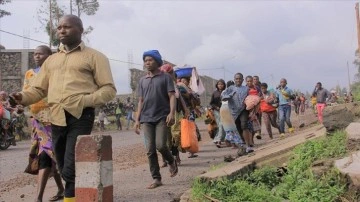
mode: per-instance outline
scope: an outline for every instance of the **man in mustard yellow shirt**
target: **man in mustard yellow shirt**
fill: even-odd
[[[30,88],[24,90],[21,92],[11,94],[18,103],[26,106],[37,102],[47,96],[50,109],[50,119],[52,126],[52,130],[53,146],[60,173],[66,182],[64,202],[70,202],[75,201],[75,146],[78,135],[89,135],[92,129],[95,115],[94,108],[114,99],[116,92],[108,59],[105,55],[91,48],[85,46],[81,39],[83,31],[83,27],[81,19],[73,15],[66,15],[61,19],[57,28],[57,34],[62,44],[59,48],[59,52],[52,55],[44,62],[39,73]]]

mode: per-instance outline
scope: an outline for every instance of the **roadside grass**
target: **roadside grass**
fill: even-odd
[[[192,187],[192,199],[195,201],[205,201],[210,198],[222,201],[271,201],[271,202],[288,200],[293,202],[312,201],[335,201],[346,192],[346,182],[337,169],[330,167],[320,176],[314,175],[312,169],[312,165],[315,161],[320,160],[332,159],[342,157],[347,153],[346,146],[346,133],[343,131],[338,131],[328,136],[309,141],[295,148],[291,157],[290,157],[286,168],[287,172],[279,176],[278,168],[270,166],[266,166],[255,170],[248,174],[236,177],[232,179],[223,179],[208,181],[195,180]]]
[[[226,165],[225,163],[218,163],[220,164],[211,165],[209,171],[214,171]]]

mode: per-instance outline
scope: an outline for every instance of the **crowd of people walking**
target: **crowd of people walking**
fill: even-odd
[[[131,124],[134,123],[135,132],[139,135],[142,128],[152,181],[147,188],[153,189],[162,185],[162,178],[160,168],[169,167],[169,177],[175,177],[181,164],[180,153],[188,153],[188,158],[197,158],[199,153],[198,141],[202,141],[195,120],[202,115],[199,109],[201,105],[210,104],[208,109],[213,115],[213,141],[216,147],[221,148],[227,146],[234,148],[238,157],[254,152],[255,139],[263,139],[262,123],[270,139],[274,138],[273,128],[279,132],[279,137],[284,138],[286,133],[294,133],[295,129],[291,121],[292,105],[296,115],[304,115],[308,101],[303,93],[296,93],[288,86],[287,79],[282,78],[276,88],[270,88],[267,83],[261,82],[259,76],[245,76],[241,73],[236,73],[233,79],[227,82],[223,79],[217,80],[210,103],[201,103],[197,92],[191,89],[191,77],[178,75],[171,64],[164,64],[160,53],[156,49],[143,52],[143,63],[148,73],[139,80],[137,91],[137,107],[129,96],[123,104],[118,98],[114,112],[116,119],[117,130],[122,130],[121,116],[125,115],[127,130],[132,129]],[[75,201],[75,145],[78,136],[91,134],[95,117],[95,108],[101,106],[115,98],[116,91],[108,59],[101,53],[85,45],[81,38],[83,31],[82,21],[77,16],[67,15],[60,20],[57,30],[61,45],[55,54],[48,46],[38,46],[34,53],[35,67],[26,72],[22,91],[10,94],[11,98],[18,104],[15,108],[8,103],[8,97],[4,91],[0,93],[3,107],[21,112],[23,106],[28,106],[31,113],[32,141],[29,158],[38,160],[38,191],[35,201],[41,202],[49,175],[53,176],[58,188],[57,192],[49,201],[63,200],[67,202]],[[328,101],[336,102],[336,98],[318,82],[310,99],[315,106],[319,122],[323,123],[323,111]],[[99,118],[101,131],[105,130],[104,122],[106,117],[104,110],[100,109]],[[163,165],[159,165],[157,151],[161,154]],[[61,178],[66,182],[64,187]],[[185,146],[186,141],[189,145]]]

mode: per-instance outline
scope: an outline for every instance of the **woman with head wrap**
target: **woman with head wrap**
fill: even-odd
[[[37,193],[37,197],[36,201],[41,202],[43,198],[44,191],[48,180],[51,173],[53,173],[54,179],[57,185],[58,190],[57,194],[48,200],[53,201],[59,200],[64,198],[64,187],[62,183],[60,175],[56,169],[55,158],[53,151],[53,146],[51,125],[50,120],[50,108],[47,102],[47,98],[29,106],[32,117],[32,145],[30,149],[30,157],[34,158],[37,156],[39,160],[38,187]],[[29,88],[36,77],[41,68],[41,66],[44,62],[52,53],[51,49],[46,46],[40,46],[35,49],[34,56],[36,67],[27,71],[25,74],[24,85],[24,89]]]
[[[189,109],[186,106],[184,99],[179,91],[177,84],[176,85],[177,78],[172,66],[169,64],[165,64],[159,69],[162,71],[170,74],[174,80],[175,90],[175,94],[177,102],[176,106],[175,117],[175,121],[174,125],[170,127],[169,134],[168,138],[169,136],[168,144],[171,149],[172,153],[175,157],[177,164],[181,164],[181,160],[179,155],[179,151],[184,152],[184,151],[181,147],[181,135],[180,131],[181,129],[180,125],[181,119],[185,117],[189,117],[190,113]],[[164,162],[163,166],[167,165],[165,161]]]

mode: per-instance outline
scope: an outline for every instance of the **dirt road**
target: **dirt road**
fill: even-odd
[[[162,201],[173,201],[178,198],[185,190],[189,189],[194,178],[195,177],[211,169],[224,165],[223,156],[230,154],[235,155],[236,150],[229,148],[223,148],[219,149],[213,144],[208,136],[203,122],[199,122],[198,125],[201,131],[203,139],[200,143],[200,151],[197,158],[188,159],[186,154],[181,154],[182,161],[180,166],[178,175],[174,178],[170,178],[168,168],[163,168],[161,172],[163,179],[164,186],[151,190],[145,188],[152,181],[148,166],[143,143],[143,135],[138,136],[131,131],[107,132],[113,139],[114,187],[114,201],[118,202],[127,201]],[[27,158],[30,141],[22,141],[15,147],[10,147],[8,150],[0,151],[0,202],[10,202],[33,201],[36,194],[36,177],[22,173],[27,163]],[[299,117],[293,115],[292,121],[296,128],[302,123],[309,125],[316,120],[315,116],[310,111],[299,120]],[[56,193],[56,185],[51,177],[45,190],[44,201]],[[274,129],[275,138],[270,140],[267,135],[263,135],[263,140],[255,140],[257,145],[255,149],[271,141],[278,141],[278,134]],[[266,134],[265,128],[262,132]],[[295,134],[301,130],[299,128]]]

